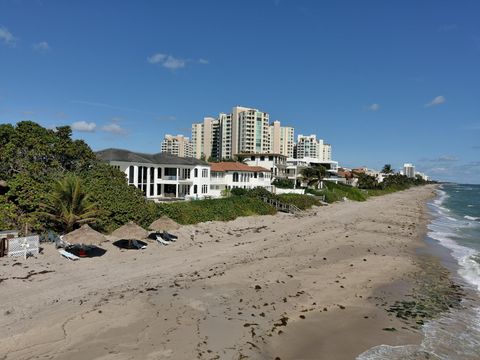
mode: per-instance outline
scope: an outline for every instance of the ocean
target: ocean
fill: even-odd
[[[432,216],[432,220],[428,226],[427,243],[447,248],[455,262],[453,278],[477,296],[467,296],[462,302],[462,307],[444,314],[438,318],[427,322],[422,328],[424,339],[420,345],[412,345],[396,346],[380,345],[370,349],[357,357],[357,360],[379,360],[383,359],[396,360],[436,359],[443,360],[480,360],[480,354],[480,185],[444,184],[437,190],[438,195],[428,206]]]

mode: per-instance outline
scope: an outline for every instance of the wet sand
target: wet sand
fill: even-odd
[[[213,222],[181,227],[177,243],[162,247],[150,242],[146,250],[119,250],[108,242],[105,256],[72,262],[64,260],[50,244],[45,245],[43,254],[34,259],[0,259],[0,327],[3,331],[0,341],[0,358],[5,359],[232,359],[351,359],[373,345],[419,343],[422,333],[405,327],[398,319],[387,314],[379,302],[391,302],[408,292],[411,276],[417,270],[421,260],[416,251],[421,245],[428,219],[425,204],[433,195],[433,186],[426,186],[371,199],[363,203],[347,202],[316,208],[297,216],[287,214],[242,218],[227,223]]]

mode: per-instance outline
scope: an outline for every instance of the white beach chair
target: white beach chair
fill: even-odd
[[[156,240],[159,244],[167,245],[171,244],[169,242],[164,240],[164,239],[159,236],[158,237],[157,235]]]
[[[80,259],[79,257],[73,254],[62,249],[58,252],[63,256],[69,260],[75,261]]]
[[[171,242],[175,242],[176,241],[178,237],[175,235],[169,233],[165,231],[164,231],[161,236],[163,240]]]

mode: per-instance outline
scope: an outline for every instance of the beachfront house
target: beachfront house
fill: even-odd
[[[125,173],[128,184],[136,187],[142,190],[147,199],[156,200],[158,201],[176,199],[198,199],[211,196],[210,187],[210,166],[207,162],[193,158],[188,158],[180,157],[167,153],[147,154],[134,152],[121,149],[108,149],[97,152],[97,157],[115,167]]]
[[[243,153],[235,156],[249,166],[257,166],[265,168],[269,170],[273,178],[285,178],[286,174],[286,164],[287,158],[285,155],[269,153],[255,153],[257,154],[249,153]]]
[[[259,166],[249,166],[243,163],[237,162],[220,162],[218,163],[211,163],[210,193],[215,197],[220,197],[224,194],[225,190],[236,188],[252,189],[258,187],[262,187],[271,192],[273,191],[273,187],[271,183],[272,178],[270,170]]]

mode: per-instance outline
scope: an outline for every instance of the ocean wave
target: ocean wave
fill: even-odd
[[[480,220],[480,217],[475,217],[467,215],[465,215],[464,218],[468,220],[476,221]]]
[[[357,357],[357,360],[407,359],[412,360],[422,359],[449,360],[455,359],[462,360],[478,360],[480,351],[480,308],[475,299],[463,299],[461,308],[451,310],[443,314],[440,318],[426,322],[422,329],[425,336],[420,345],[411,345],[397,346],[381,345],[369,349]],[[458,263],[458,275],[473,288],[480,292],[480,252],[472,248],[462,245],[462,241],[466,240],[465,228],[469,228],[469,233],[480,218],[469,216],[455,218],[454,212],[450,212],[445,206],[445,200],[449,196],[444,190],[437,190],[438,196],[434,201],[430,202],[429,207],[434,217],[428,226],[428,236],[451,251],[451,255]]]
[[[392,360],[402,360],[433,359],[441,359],[433,355],[425,352],[420,349],[420,346],[416,345],[393,346],[387,345],[381,345],[374,347],[359,355],[356,359],[359,360],[383,360],[387,359]]]

